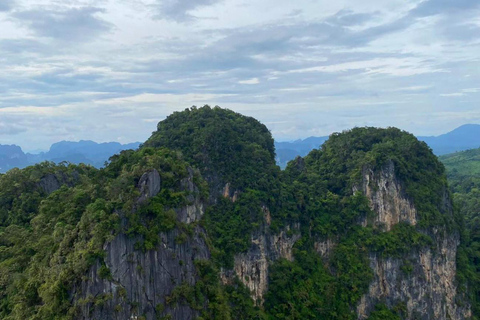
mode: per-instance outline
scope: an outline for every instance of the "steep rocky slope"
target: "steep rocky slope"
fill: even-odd
[[[80,311],[78,319],[127,319],[144,316],[148,319],[155,319],[157,315],[162,313],[171,315],[175,319],[193,319],[200,315],[198,311],[185,304],[179,304],[173,307],[166,302],[178,285],[194,285],[198,277],[196,268],[195,261],[210,259],[210,253],[205,240],[205,232],[201,227],[193,226],[191,232],[191,236],[186,236],[182,230],[176,229],[158,234],[158,245],[152,250],[140,250],[135,246],[142,241],[141,237],[129,237],[122,233],[118,235],[104,246],[105,256],[101,263],[97,261],[88,271],[88,275],[72,292]],[[187,191],[190,197],[188,205],[175,210],[177,221],[187,225],[192,225],[200,220],[204,213],[204,204],[200,196],[198,187],[194,183],[194,171],[188,167],[188,176],[180,181],[182,191]],[[136,207],[159,194],[161,187],[161,179],[159,174],[155,169],[142,175],[137,186],[140,194],[136,200]],[[102,277],[100,271],[102,266],[110,271],[108,277]],[[127,218],[122,218],[122,224],[128,224]],[[99,299],[103,299],[103,303],[99,304]]]
[[[370,266],[374,274],[374,279],[370,284],[368,291],[361,299],[357,309],[359,318],[367,318],[369,313],[379,301],[385,303],[391,307],[401,303],[405,308],[407,318],[433,319],[465,319],[471,316],[468,304],[463,306],[457,304],[458,300],[464,299],[463,295],[457,295],[456,262],[457,249],[460,243],[460,238],[458,230],[449,232],[446,226],[438,226],[423,231],[429,235],[434,242],[431,246],[413,250],[399,257],[384,257],[377,253],[369,253]],[[416,225],[418,220],[417,211],[412,200],[406,193],[401,181],[396,178],[393,161],[389,161],[377,174],[369,170],[364,170],[362,182],[360,188],[369,200],[371,208],[375,213],[372,223],[377,227],[385,231],[390,231],[394,225],[402,222],[411,225]],[[450,197],[445,187],[441,210],[447,215],[453,216],[453,210]],[[366,218],[361,224],[368,225]]]

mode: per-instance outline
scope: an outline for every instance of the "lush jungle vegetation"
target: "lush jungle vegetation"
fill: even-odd
[[[474,149],[442,156],[439,158],[445,165],[449,182],[454,198],[456,209],[464,218],[465,227],[462,236],[462,249],[460,252],[460,261],[463,271],[461,275],[465,281],[470,281],[470,296],[475,316],[480,315],[480,149]]]
[[[139,151],[126,151],[112,158],[110,165],[102,171],[88,166],[41,164],[21,170],[12,170],[0,177],[0,197],[2,204],[2,222],[0,226],[0,319],[69,319],[74,317],[76,310],[69,296],[74,284],[81,279],[91,265],[104,256],[103,245],[120,232],[143,236],[143,242],[138,244],[139,251],[151,249],[158,243],[158,232],[170,230],[177,226],[176,216],[170,209],[186,202],[186,194],[180,188],[180,180],[187,176],[187,164],[178,153],[163,149],[145,148]],[[163,189],[161,193],[146,206],[133,210],[134,200],[140,195],[136,185],[142,174],[156,168],[161,175]],[[42,189],[42,185],[48,175],[67,180],[63,186],[49,194]],[[122,228],[119,221],[123,217],[129,222]]]
[[[356,319],[355,308],[374,276],[368,260],[369,254],[400,258],[413,250],[430,246],[436,241],[431,229],[446,226],[450,232],[462,232],[462,219],[445,209],[446,180],[443,166],[424,143],[407,133],[397,129],[358,128],[332,136],[321,148],[291,162],[283,172],[276,164],[273,140],[267,128],[254,119],[224,109],[205,106],[174,113],[158,125],[158,129],[138,151],[125,151],[113,157],[105,168],[99,170],[89,166],[45,163],[21,170],[12,170],[0,177],[0,319],[74,319],[78,311],[71,297],[72,290],[94,263],[103,261],[103,246],[121,232],[140,240],[135,249],[145,252],[157,248],[160,233],[176,229],[189,229],[177,220],[174,209],[189,205],[190,198],[181,181],[194,171],[194,181],[207,208],[199,226],[204,228],[212,259],[195,261],[198,277],[195,287],[180,283],[168,299],[169,305],[184,303],[198,311],[201,319]],[[291,225],[300,226],[288,232],[302,234],[294,247],[294,261],[279,259],[271,265],[268,291],[262,305],[254,302],[240,280],[223,285],[219,271],[232,269],[235,255],[250,249],[252,232],[278,232]],[[379,171],[391,164],[418,210],[419,222],[415,227],[401,222],[387,232],[372,223],[362,226],[359,221],[370,221],[374,215],[364,194],[356,188],[361,184],[364,170]],[[162,180],[162,191],[141,206],[136,201],[139,195],[138,183],[143,174],[156,169]],[[402,303],[389,307],[379,302],[370,319],[402,319],[405,307]],[[326,263],[315,250],[314,242],[330,237],[338,242]],[[62,185],[50,192],[51,176]],[[465,249],[466,260],[475,258],[472,249]],[[466,281],[470,281],[472,270],[466,267]],[[102,265],[104,277],[109,278],[108,268]],[[412,272],[407,260],[402,270]],[[473,240],[471,232],[465,236]]]

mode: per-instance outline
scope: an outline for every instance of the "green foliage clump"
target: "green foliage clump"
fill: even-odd
[[[386,305],[381,304],[375,306],[375,310],[371,313],[368,319],[369,320],[401,320],[402,318],[398,314],[387,307]]]
[[[0,273],[3,277],[0,299],[0,315],[2,319],[19,319],[23,318],[42,319],[66,319],[74,315],[69,296],[70,287],[85,273],[87,268],[103,254],[102,247],[118,227],[118,215],[113,214],[110,204],[100,197],[93,199],[99,189],[92,183],[93,179],[83,175],[75,187],[63,186],[42,200],[38,207],[38,211],[28,224],[22,226],[11,224],[0,232]],[[68,166],[72,172],[79,172],[75,166]],[[20,258],[21,264],[11,262]],[[97,169],[89,169],[90,174]],[[16,234],[11,234],[14,229]]]
[[[372,251],[377,252],[384,256],[393,257],[400,257],[415,249],[419,249],[424,247],[433,246],[435,241],[429,236],[420,232],[412,225],[405,223],[398,223],[388,232],[378,232],[377,230],[367,229],[370,232],[368,237],[365,238],[365,243],[369,246]]]
[[[228,268],[233,268],[233,258],[236,253],[245,252],[250,246],[251,233],[263,222],[263,217],[261,197],[257,191],[249,190],[242,194],[236,202],[233,202],[229,199],[223,198],[219,198],[216,204],[208,208],[205,217],[204,223],[208,232],[214,248],[214,255],[218,262]]]
[[[269,319],[356,319],[353,307],[367,288],[374,275],[368,265],[364,250],[353,242],[347,240],[336,247],[331,259],[331,268],[333,272],[327,268],[319,256],[311,250],[303,250],[297,249],[295,253],[295,261],[279,260],[270,269],[269,289],[265,299],[265,308]]]
[[[37,213],[41,201],[48,196],[47,192],[42,188],[42,179],[49,175],[60,178],[65,184],[72,185],[79,183],[82,176],[91,176],[96,171],[93,167],[82,165],[65,165],[67,164],[56,165],[50,162],[44,162],[21,170],[15,168],[0,176],[0,227],[10,225],[26,226]]]

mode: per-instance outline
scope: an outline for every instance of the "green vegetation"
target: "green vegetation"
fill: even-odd
[[[341,134],[333,134],[328,141],[323,144],[321,150],[313,150],[305,159],[306,168],[305,177],[299,176],[309,185],[315,184],[316,189],[322,188],[340,196],[344,196],[350,194],[353,187],[360,182],[362,171],[366,168],[376,171],[384,167],[389,161],[393,161],[396,177],[404,184],[408,196],[412,198],[419,215],[419,224],[424,227],[435,225],[451,225],[448,215],[444,214],[442,206],[447,184],[443,166],[433,154],[425,143],[419,141],[412,135],[395,128],[384,129],[370,128],[356,128]]]
[[[319,255],[311,250],[300,248],[295,249],[295,261],[279,260],[271,268],[269,288],[265,301],[265,309],[270,319],[357,319],[352,308],[366,290],[373,276],[372,271],[368,265],[365,249],[348,239],[337,246],[331,258],[330,265],[332,272],[325,266]]]
[[[472,307],[473,313],[476,318],[480,318],[480,148],[466,151],[455,153],[439,157],[445,165],[450,186],[453,193],[454,202],[456,209],[460,214],[464,224],[464,230],[462,233],[462,243],[457,257],[459,271],[458,273],[460,281],[468,283],[469,295],[472,302]]]
[[[143,242],[138,245],[139,249],[146,250],[154,248],[158,241],[158,233],[179,226],[173,208],[187,204],[187,191],[181,189],[181,182],[188,174],[187,165],[178,153],[163,149],[145,148],[139,151],[126,151],[112,158],[110,165],[102,171],[91,167],[68,165],[55,166],[48,163],[21,170],[13,170],[0,177],[1,194],[0,201],[4,204],[3,221],[0,227],[0,318],[5,319],[70,319],[76,312],[68,295],[72,287],[104,253],[103,248],[105,242],[111,241],[117,233],[124,232],[128,235],[141,236]],[[136,186],[142,174],[154,169],[159,170],[162,182],[162,191],[147,204],[133,209],[140,194]],[[49,174],[55,174],[62,177],[75,177],[75,185],[70,187],[64,185],[49,195],[41,189],[41,179]],[[99,276],[107,279],[111,277],[110,270],[102,264]],[[208,191],[197,173],[195,178],[204,189],[199,192],[207,197]],[[122,216],[126,220],[125,229],[119,227]]]
[[[229,199],[219,198],[217,204],[207,209],[204,223],[212,240],[212,244],[217,250],[212,252],[220,264],[228,268],[233,268],[233,258],[236,253],[247,251],[250,246],[250,236],[253,230],[258,229],[263,220],[263,213],[261,210],[261,202],[258,195],[255,191],[249,190],[241,195],[238,201],[233,202]]]
[[[439,157],[440,160],[445,166],[449,175],[462,176],[480,176],[480,149],[473,149],[469,150],[445,155]]]
[[[230,110],[213,107],[205,106],[201,108],[193,107],[182,112],[175,112],[159,123],[157,131],[145,142],[144,147],[163,147],[181,151],[186,160],[199,169],[212,188],[221,188],[228,182],[233,190],[244,190],[248,188],[262,190],[270,189],[270,184],[280,172],[275,163],[274,141],[268,129],[254,118],[243,116]]]
[[[369,316],[368,320],[401,320],[403,317],[400,316],[398,308],[396,309],[398,310],[392,310],[388,309],[388,307],[382,304],[376,306],[374,311]]]
[[[104,262],[104,245],[121,233],[131,237],[137,251],[147,252],[160,246],[159,233],[178,230],[174,244],[179,245],[190,240],[193,233],[204,228],[206,233],[201,233],[211,252],[212,260],[195,260],[197,282],[179,283],[164,303],[155,306],[159,317],[168,319],[167,308],[182,304],[197,310],[202,319],[356,319],[355,308],[374,276],[369,264],[368,254],[397,258],[435,243],[430,231],[433,227],[448,226],[449,230],[461,230],[461,218],[449,215],[445,208],[446,180],[443,167],[426,145],[411,135],[397,129],[358,128],[332,136],[320,149],[289,163],[284,172],[276,166],[273,140],[266,127],[254,119],[227,110],[205,106],[174,113],[158,125],[158,129],[139,151],[125,151],[113,157],[106,168],[99,170],[85,166],[43,164],[21,170],[13,170],[0,177],[0,319],[73,319],[80,305],[88,303],[103,307],[111,296],[102,295],[73,302],[71,298],[72,289],[79,283],[91,266],[98,263],[100,278],[112,280],[112,273]],[[232,270],[235,254],[249,251],[252,233],[267,231],[271,234],[298,224],[300,230],[289,230],[302,235],[294,247],[294,261],[279,259],[271,265],[269,287],[263,307],[255,305],[247,288],[237,278],[222,284],[220,270]],[[371,223],[362,226],[361,221],[371,221],[374,216],[366,196],[357,190],[367,169],[377,172],[392,165],[395,169],[395,174],[418,210],[419,222],[415,227],[401,222],[386,232]],[[187,225],[178,221],[176,209],[186,207],[199,199],[206,205],[203,221]],[[144,202],[139,202],[141,192],[138,185],[143,176],[156,170],[160,175],[161,192]],[[402,312],[379,304],[369,319],[400,319]],[[325,262],[315,250],[315,242],[326,238],[335,239],[336,245]],[[42,180],[53,175],[61,187],[48,194]],[[464,252],[464,261],[473,260],[473,243]],[[413,270],[410,261],[404,261],[403,271],[407,274]],[[199,191],[192,192],[186,185],[193,180]],[[129,301],[132,309],[140,307],[135,301]],[[179,259],[178,267],[191,262]],[[115,311],[120,313],[122,306],[117,305]],[[224,195],[227,184],[231,190]],[[136,271],[145,272],[140,265]]]
[[[179,303],[186,304],[200,312],[200,316],[197,320],[218,319],[259,320],[264,319],[265,316],[258,306],[255,306],[250,296],[249,290],[237,279],[230,285],[225,286],[220,283],[219,271],[211,261],[205,260],[196,260],[195,264],[198,272],[199,278],[194,286],[184,283],[174,289],[171,295],[167,299],[167,304],[172,305]]]
[[[283,175],[282,186],[289,191],[280,193],[287,196],[281,199],[284,210],[273,210],[284,215],[279,218],[289,221],[301,221],[303,238],[296,243],[295,260],[291,262],[282,259],[272,266],[269,291],[265,303],[265,309],[271,319],[357,319],[354,311],[359,299],[366,291],[373,275],[368,263],[367,254],[372,251],[387,257],[399,257],[412,251],[433,245],[433,241],[428,234],[428,228],[449,223],[452,229],[459,228],[445,212],[442,202],[447,186],[443,167],[427,146],[411,135],[397,129],[356,128],[350,131],[334,135],[318,150],[313,151],[303,159],[298,159],[289,163]],[[354,187],[360,185],[364,170],[370,169],[378,172],[391,162],[394,166],[396,175],[404,183],[407,193],[413,200],[419,214],[419,223],[415,227],[403,223],[395,225],[389,232],[383,232],[370,225],[363,227],[359,225],[359,221],[373,216],[365,196],[359,192],[353,193]],[[314,240],[326,238],[337,239],[338,243],[331,254],[328,265],[324,264],[313,249]],[[373,319],[394,315],[393,311],[382,307],[371,314]],[[404,270],[408,272],[409,266],[407,261]],[[399,319],[396,315],[390,319]]]

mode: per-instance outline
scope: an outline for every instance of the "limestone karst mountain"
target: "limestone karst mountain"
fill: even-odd
[[[108,166],[100,170],[89,166],[44,164],[10,171],[0,178],[0,318],[6,319],[361,319],[466,319],[472,316],[468,284],[470,278],[461,262],[462,218],[453,208],[443,166],[424,143],[398,129],[358,128],[332,136],[318,149],[289,163],[284,172],[276,165],[273,139],[266,127],[254,119],[224,109],[205,106],[174,113],[158,125],[158,129],[137,151],[129,150],[112,157]]]

